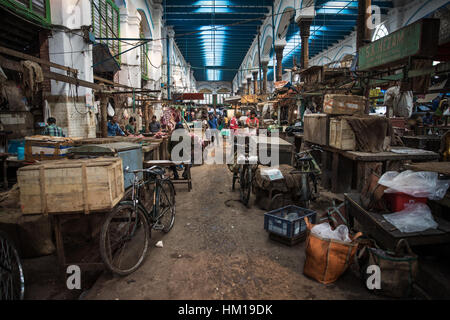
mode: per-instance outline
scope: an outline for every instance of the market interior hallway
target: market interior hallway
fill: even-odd
[[[83,298],[86,299],[253,299],[374,299],[352,273],[348,272],[335,284],[326,286],[305,277],[302,272],[304,261],[304,243],[290,247],[269,240],[264,228],[264,211],[260,210],[254,205],[248,210],[239,201],[239,191],[231,191],[232,175],[225,165],[204,165],[192,168],[193,189],[190,193],[185,186],[177,186],[177,214],[174,227],[168,235],[154,230],[146,260],[140,269],[126,277],[114,276],[105,271],[93,287]],[[155,248],[155,242],[163,240],[164,248]]]

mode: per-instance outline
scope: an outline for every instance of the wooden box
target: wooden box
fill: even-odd
[[[304,114],[304,140],[311,143],[328,146],[329,137],[329,127],[330,117],[325,114]]]
[[[44,160],[56,160],[61,159],[67,157],[68,152],[75,144],[76,138],[55,137],[51,136],[38,135],[36,136],[30,136],[25,138],[25,161]]]
[[[330,132],[329,145],[335,148],[348,151],[356,151],[356,140],[354,132],[345,119],[334,118],[330,120]]]
[[[332,94],[325,94],[324,99],[323,107],[323,111],[327,114],[340,115],[348,115],[363,114],[365,109],[366,99],[365,97],[352,95]]]
[[[106,158],[45,161],[40,164],[20,168],[17,175],[20,192],[21,207],[23,214],[40,214],[89,213],[95,211],[106,211],[112,209],[122,198],[124,194],[124,178],[121,158]]]

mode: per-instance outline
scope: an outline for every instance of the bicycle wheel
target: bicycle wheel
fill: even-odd
[[[241,199],[242,203],[248,207],[249,205],[249,201],[251,192],[252,182],[252,171],[250,167],[246,165],[243,165],[240,174],[240,191]]]
[[[146,216],[142,208],[138,207],[135,211],[132,203],[121,203],[110,212],[105,221],[102,227],[100,238],[100,252],[103,260],[107,268],[114,273],[121,275],[127,275],[137,270],[144,260],[148,247],[150,232]]]
[[[159,216],[159,222],[164,227],[162,228],[163,232],[168,233],[172,228],[174,223],[176,210],[175,199],[175,190],[173,184],[168,180],[160,180],[159,199],[159,206],[158,210]]]
[[[5,233],[0,232],[0,300],[23,300],[24,296],[25,283],[23,270],[19,255],[14,245]]]

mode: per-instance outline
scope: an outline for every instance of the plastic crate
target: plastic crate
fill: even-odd
[[[316,213],[315,211],[291,205],[268,212],[264,214],[264,229],[271,233],[273,233],[290,239],[299,237],[306,233],[306,224],[303,217],[308,217],[314,225],[316,218]]]
[[[414,197],[404,193],[396,192],[394,193],[385,193],[385,196],[388,207],[392,212],[398,212],[404,210],[406,204],[421,203],[427,204],[427,198],[424,198]]]

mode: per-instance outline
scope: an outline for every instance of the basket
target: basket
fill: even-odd
[[[290,239],[299,238],[306,234],[306,225],[304,218],[306,217],[315,222],[316,218],[316,212],[312,210],[307,209],[292,205],[288,206],[271,211],[264,214],[264,229],[271,233]]]

